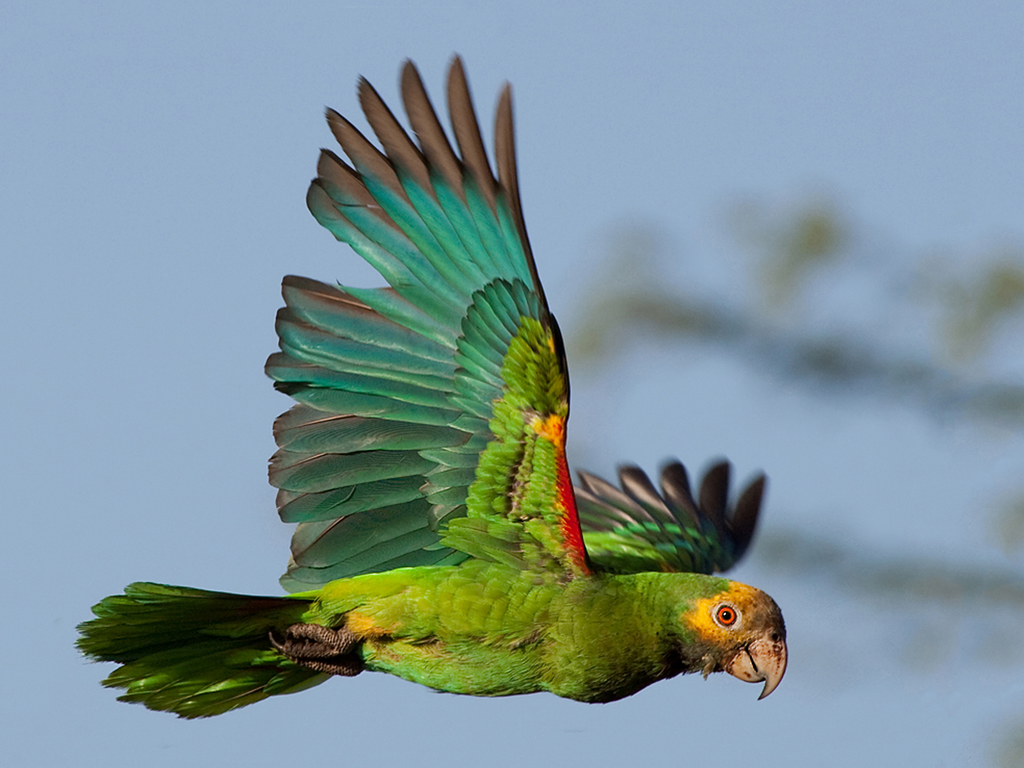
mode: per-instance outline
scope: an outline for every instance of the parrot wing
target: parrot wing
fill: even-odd
[[[527,238],[518,192],[510,89],[506,84],[498,102],[495,134],[496,178],[484,148],[461,61],[455,58],[448,77],[449,113],[458,153],[449,142],[414,65],[407,61],[401,76],[401,94],[417,143],[412,140],[367,81],[359,82],[359,100],[383,153],[340,115],[328,109],[328,125],[350,161],[324,149],[306,200],[316,220],[379,271],[391,287],[378,289],[337,287],[299,277],[285,277],[277,327],[281,351],[270,357],[265,368],[277,387],[298,402],[274,424],[279,449],[270,461],[270,482],[279,489],[278,508],[282,520],[298,524],[292,539],[292,557],[282,583],[290,591],[306,590],[339,578],[408,566],[457,563],[470,557],[503,561],[560,575],[585,573],[587,563],[564,451],[569,385],[561,336],[546,303]]]
[[[626,466],[619,469],[620,489],[589,473],[581,472],[576,494],[586,547],[595,569],[619,573],[633,573],[645,571],[673,571],[711,574],[728,570],[743,556],[753,536],[766,482],[763,474],[754,479],[742,493],[731,510],[728,503],[730,465],[726,462],[716,463],[704,476],[696,500],[692,494],[687,473],[682,464],[674,462],[664,467],[661,476],[662,493],[658,493],[651,481],[639,468]]]

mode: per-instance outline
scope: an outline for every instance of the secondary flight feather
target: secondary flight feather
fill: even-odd
[[[561,334],[545,298],[527,236],[519,196],[510,87],[501,90],[495,121],[493,168],[487,156],[462,64],[456,57],[448,73],[447,98],[453,146],[412,62],[402,68],[401,95],[414,140],[366,80],[359,81],[359,100],[377,145],[331,109],[327,121],[346,158],[323,149],[306,202],[317,221],[377,269],[389,287],[365,289],[288,276],[276,323],[281,349],[267,360],[266,372],[296,403],[273,426],[279,449],[269,464],[281,520],[296,524],[284,585],[289,596],[257,597],[138,582],[92,608],[96,617],[80,625],[79,649],[90,658],[119,664],[103,684],[124,690],[121,699],[192,718],[219,714],[274,695],[299,691],[332,677],[379,670],[447,692],[491,696],[547,691],[584,702],[612,701],[679,673],[726,671],[771,693],[783,677],[787,660],[784,621],[774,601],[760,590],[713,575],[733,566],[751,542],[764,490],[764,476],[748,485],[733,508],[728,502],[730,466],[721,462],[708,472],[694,495],[684,466],[672,462],[662,471],[660,492],[637,467],[621,468],[619,487],[584,472],[573,485],[564,451],[570,387]]]

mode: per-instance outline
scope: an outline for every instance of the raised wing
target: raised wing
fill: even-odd
[[[506,85],[498,102],[495,133],[496,179],[486,155],[460,59],[453,60],[448,79],[449,114],[459,154],[450,145],[413,64],[405,63],[400,86],[415,144],[365,79],[359,85],[359,100],[383,153],[340,115],[328,110],[328,123],[351,164],[324,149],[306,203],[319,222],[376,268],[391,287],[382,289],[335,287],[304,278],[286,277],[277,325],[281,351],[271,356],[265,370],[298,403],[274,424],[279,450],[271,460],[270,481],[277,489],[280,518],[298,525],[292,540],[292,559],[281,583],[294,592],[350,575],[415,565],[456,563],[471,556],[575,574],[587,568],[564,451],[565,421],[568,415],[568,381],[560,333],[547,307],[528,243],[518,194],[510,89]]]
[[[697,500],[692,494],[686,470],[681,463],[673,462],[661,471],[661,494],[639,468],[628,466],[619,469],[620,489],[589,473],[580,472],[576,493],[586,546],[594,569],[618,573],[653,571],[695,572],[709,574],[726,571],[742,558],[752,539],[766,483],[765,475],[760,475],[747,486],[731,510],[728,503],[730,467],[726,462],[717,463],[704,475]]]

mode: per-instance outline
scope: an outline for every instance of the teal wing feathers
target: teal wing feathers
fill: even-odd
[[[747,486],[733,508],[728,503],[730,467],[726,462],[715,463],[703,478],[697,499],[693,496],[686,471],[682,464],[674,462],[665,466],[661,475],[662,490],[660,494],[645,474],[637,467],[622,467],[619,471],[621,489],[582,471],[576,493],[585,544],[595,568],[616,573],[633,573],[645,571],[673,571],[711,574],[728,570],[745,554],[753,536],[766,482],[765,475],[760,475]]]
[[[265,371],[297,404],[274,424],[279,449],[270,462],[270,482],[279,489],[278,508],[283,521],[297,523],[285,587],[295,591],[356,574],[413,565],[448,564],[503,549],[481,540],[502,533],[491,530],[449,535],[447,523],[458,517],[518,516],[518,523],[535,516],[553,493],[565,502],[542,525],[560,525],[566,513],[573,517],[552,541],[549,560],[579,565],[585,559],[564,462],[564,421],[568,411],[568,382],[558,329],[547,308],[528,243],[519,199],[509,88],[502,90],[497,110],[495,140],[497,174],[491,171],[460,60],[454,59],[448,78],[449,111],[458,154],[449,142],[413,64],[404,65],[400,91],[417,142],[408,135],[374,89],[363,79],[359,87],[360,103],[383,152],[340,115],[328,110],[328,123],[349,161],[325,149],[307,196],[307,206],[320,223],[377,269],[391,287],[380,289],[337,287],[299,277],[286,277],[277,325],[281,351],[269,357]],[[528,477],[537,441],[552,445],[556,472]],[[571,558],[559,547],[566,534],[576,549]],[[515,400],[515,414],[497,406]],[[535,490],[517,499],[511,488]]]

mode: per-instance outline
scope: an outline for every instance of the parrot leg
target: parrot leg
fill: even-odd
[[[285,630],[283,639],[278,639],[272,630],[269,634],[270,641],[274,648],[297,664],[322,673],[344,676],[354,676],[363,670],[363,662],[354,652],[361,641],[356,635],[344,627],[335,629],[315,624],[298,623],[290,626]]]

